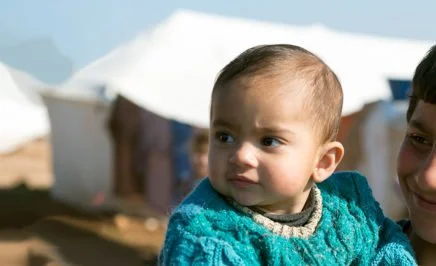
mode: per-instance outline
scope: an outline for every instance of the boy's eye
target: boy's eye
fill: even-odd
[[[229,134],[221,132],[217,132],[216,135],[216,139],[221,142],[224,143],[233,143],[235,141],[233,137]]]
[[[261,140],[261,144],[265,146],[274,147],[278,146],[282,143],[279,140],[273,137],[266,137]]]
[[[415,134],[409,134],[408,137],[412,143],[414,145],[418,148],[424,148],[431,147],[432,145],[431,141],[430,141],[425,137]]]

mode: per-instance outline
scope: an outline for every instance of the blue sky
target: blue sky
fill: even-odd
[[[366,33],[388,36],[429,40],[436,40],[436,30],[434,24],[434,13],[436,9],[436,1],[429,0],[421,1],[388,0],[340,1],[336,0],[322,1],[313,1],[271,0],[267,1],[241,0],[191,0],[181,1],[173,0],[161,1],[127,0],[0,0],[0,31],[11,40],[1,40],[5,42],[44,36],[51,37],[62,52],[72,59],[76,70],[102,56],[122,43],[134,38],[137,34],[147,28],[152,26],[168,17],[175,9],[182,8],[219,14],[233,16],[303,25],[314,23],[321,23],[338,30]]]

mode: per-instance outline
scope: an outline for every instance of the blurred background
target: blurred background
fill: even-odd
[[[305,47],[325,60],[340,78],[344,91],[344,110],[339,137],[346,149],[346,155],[338,170],[359,170],[367,176],[374,193],[386,214],[395,220],[408,216],[397,187],[395,164],[397,151],[404,135],[407,97],[415,67],[436,39],[436,31],[428,19],[434,17],[435,1],[380,1],[370,0],[361,2],[329,1],[193,1],[110,1],[0,0],[0,265],[133,265],[154,265],[163,241],[168,214],[207,172],[208,126],[210,95],[216,74],[227,63],[244,50],[255,45],[273,43],[291,43]]]

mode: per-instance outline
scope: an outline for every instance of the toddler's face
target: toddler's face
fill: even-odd
[[[211,113],[209,159],[209,177],[214,188],[222,194],[235,200],[240,204],[246,206],[255,206],[269,212],[282,213],[296,213],[302,210],[306,201],[312,185],[312,174],[317,164],[320,142],[312,123],[304,109],[305,96],[300,87],[301,83],[295,81],[289,82],[279,78],[255,77],[248,80],[233,81],[228,87],[223,88],[214,95]]]

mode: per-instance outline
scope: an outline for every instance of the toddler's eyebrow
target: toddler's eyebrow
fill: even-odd
[[[231,128],[235,126],[235,125],[228,121],[221,119],[214,119],[212,125],[216,127],[218,127],[216,126]]]
[[[258,130],[266,133],[275,134],[284,134],[295,135],[295,132],[289,129],[284,127],[264,126],[265,127],[261,126],[263,127],[258,127]]]

